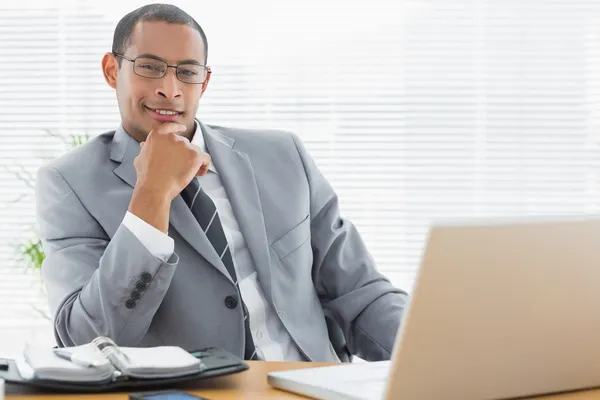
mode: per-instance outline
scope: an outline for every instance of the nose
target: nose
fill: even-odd
[[[172,71],[168,71],[163,77],[158,80],[159,84],[155,90],[155,94],[159,97],[166,99],[170,101],[178,98],[182,95],[180,85],[179,86],[180,81],[177,79],[175,70],[173,69]]]

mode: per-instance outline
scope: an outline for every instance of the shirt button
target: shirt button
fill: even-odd
[[[262,339],[263,335],[264,334],[260,331],[257,331],[256,334],[257,339],[260,339],[258,340]]]
[[[136,306],[136,302],[134,300],[128,299],[125,304],[126,308],[131,309],[132,309]]]
[[[225,304],[228,308],[232,309],[236,307],[238,303],[238,301],[236,297],[232,296],[227,296],[225,299]]]

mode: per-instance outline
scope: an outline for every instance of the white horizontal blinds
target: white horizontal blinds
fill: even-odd
[[[438,1],[407,28],[406,37],[406,150],[402,161],[405,196],[400,202],[409,215],[404,221],[410,241],[398,246],[409,260],[408,267],[416,267],[427,225],[431,220],[450,217],[540,214],[567,214],[598,211],[598,149],[592,136],[592,95],[598,92],[598,81],[590,78],[589,72],[597,62],[592,52],[598,41],[590,34],[595,29],[600,2],[497,1],[476,2]]]
[[[76,3],[62,9],[40,1],[38,5],[0,5],[0,50],[3,55],[0,67],[0,186],[0,355],[16,353],[25,339],[51,341],[53,337],[49,321],[41,316],[48,308],[35,274],[23,270],[22,264],[14,261],[18,245],[33,237],[35,218],[34,194],[31,186],[37,169],[46,159],[55,157],[70,148],[69,135],[93,134],[115,126],[118,117],[113,94],[102,85],[103,80],[100,68],[100,60],[104,52],[110,49],[110,38],[114,23],[86,7],[78,7]],[[17,174],[28,177],[28,184],[17,178]]]
[[[397,285],[410,289],[429,223],[439,218],[533,214],[562,214],[598,211],[598,119],[600,4],[595,1],[490,0],[486,1],[439,0],[404,2],[377,0],[364,3],[329,1],[278,2],[265,0],[250,2],[176,1],[205,27],[210,44],[209,61],[215,73],[199,109],[199,118],[208,123],[228,126],[283,129],[298,133],[338,193],[344,215],[357,225],[380,268]],[[42,157],[60,153],[65,147],[42,131],[49,127],[62,135],[101,132],[115,127],[119,119],[114,93],[105,85],[100,69],[101,55],[110,49],[114,26],[120,17],[143,2],[104,3],[72,0],[52,5],[40,1],[38,5],[0,5],[0,48],[5,56],[0,64],[0,160],[8,166],[18,162],[33,174]],[[28,278],[3,261],[0,271],[0,335],[23,333],[30,327],[43,325],[26,303],[36,296]],[[32,196],[0,209],[0,236],[18,241],[28,233],[19,227],[34,220]],[[0,199],[3,203],[29,190],[10,173],[0,169]],[[9,245],[0,248],[1,260],[9,260]]]
[[[269,17],[247,18],[233,34],[223,33],[234,46],[240,32],[247,32],[245,41],[233,63],[215,65],[213,79],[200,114],[219,124],[279,128],[297,132],[339,195],[343,214],[357,225],[380,267],[396,284],[409,287],[412,277],[412,266],[407,266],[403,251],[398,251],[398,244],[408,240],[403,222],[406,216],[399,201],[403,191],[400,179],[403,142],[399,136],[404,132],[405,118],[402,101],[405,96],[402,37],[403,25],[398,18],[405,9],[397,2],[374,2],[369,6],[346,2],[308,2],[271,6],[256,11]],[[209,32],[209,40],[219,42],[219,34]],[[227,56],[216,55],[221,60]]]
[[[0,65],[0,140],[0,159],[3,167],[0,171],[0,260],[0,339],[2,355],[10,353],[13,346],[18,347],[24,336],[34,328],[40,329],[48,326],[32,307],[40,305],[39,289],[30,275],[23,272],[22,267],[14,262],[16,247],[31,235],[33,221],[33,200],[31,187],[16,178],[16,172],[28,177],[29,184],[33,183],[31,176],[39,163],[34,146],[42,134],[36,121],[47,120],[43,115],[48,113],[46,106],[51,107],[60,91],[58,54],[56,49],[60,48],[58,13],[50,9],[46,15],[42,12],[0,9],[0,50],[3,55]]]
[[[427,226],[430,221],[448,217],[546,214],[568,214],[598,211],[598,170],[600,155],[593,135],[596,125],[593,118],[599,86],[595,70],[598,66],[598,14],[600,3],[588,1],[436,1],[407,27],[405,44],[406,94],[406,130],[401,179],[405,191],[397,207],[406,210],[406,218],[400,222],[406,227],[408,240],[398,244],[397,252],[409,261],[401,268],[414,268],[417,264]]]

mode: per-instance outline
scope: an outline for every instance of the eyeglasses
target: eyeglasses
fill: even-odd
[[[133,63],[133,72],[139,76],[152,79],[159,79],[165,76],[168,68],[175,68],[177,77],[181,82],[193,84],[201,84],[205,82],[211,71],[207,66],[191,63],[184,63],[177,65],[169,65],[164,61],[153,58],[145,57],[138,57],[131,59],[119,53],[112,53],[116,56]]]

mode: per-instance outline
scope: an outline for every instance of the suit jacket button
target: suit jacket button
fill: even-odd
[[[139,300],[141,298],[141,294],[137,291],[133,291],[131,294],[131,299],[135,301]]]
[[[136,302],[134,300],[128,299],[125,304],[126,308],[131,309],[132,309],[136,306]]]
[[[225,304],[228,308],[232,309],[236,307],[238,303],[238,301],[236,297],[232,296],[227,296],[225,299]]]
[[[135,286],[136,290],[140,292],[141,292],[145,291],[147,287],[145,283],[141,281],[138,281]]]
[[[152,276],[151,274],[147,272],[143,272],[141,275],[141,281],[146,284],[151,282],[152,280]]]

